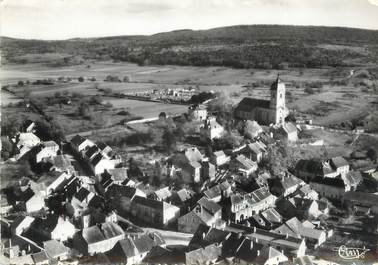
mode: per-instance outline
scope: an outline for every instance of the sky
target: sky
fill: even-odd
[[[207,29],[217,27],[245,24],[271,24],[341,26],[359,28],[374,29],[378,30],[378,0],[0,0],[0,35],[4,36],[31,39],[64,39],[80,37],[96,37],[122,35],[148,35],[156,33],[182,29]]]

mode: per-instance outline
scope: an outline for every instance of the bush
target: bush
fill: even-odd
[[[314,89],[310,87],[306,87],[304,90],[305,93],[310,94],[315,94],[315,90]]]

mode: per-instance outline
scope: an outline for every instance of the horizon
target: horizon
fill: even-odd
[[[64,40],[80,38],[99,38],[117,36],[149,35],[180,30],[202,30],[243,25],[268,25],[341,27],[371,30],[378,30],[378,24],[376,20],[378,16],[378,0],[263,0],[184,0],[180,1],[170,0],[114,0],[110,1],[100,0],[82,0],[78,1],[68,0],[19,0],[15,1],[5,0],[0,4],[1,10],[1,22],[0,35],[5,37],[21,39],[50,40]]]
[[[80,39],[97,39],[117,37],[150,37],[155,35],[175,32],[184,31],[204,31],[223,28],[229,28],[243,26],[271,26],[294,27],[311,27],[318,28],[316,27],[333,28],[353,29],[355,30],[378,31],[378,29],[373,29],[353,27],[334,26],[314,25],[297,25],[291,24],[293,25],[285,24],[239,24],[235,25],[231,25],[210,28],[200,29],[188,29],[190,28],[175,29],[168,31],[158,32],[150,34],[143,34],[121,35],[110,35],[83,37],[75,37],[63,39],[48,39],[26,38],[21,38],[10,36],[0,34],[0,38],[5,38],[23,40],[49,41],[66,41]]]

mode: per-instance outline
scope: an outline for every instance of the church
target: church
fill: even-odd
[[[276,124],[283,124],[287,115],[287,112],[285,104],[285,85],[278,75],[278,77],[271,86],[270,91],[270,100],[266,100],[251,98],[245,98],[241,100],[235,110],[234,114],[236,118],[246,120],[254,120],[261,124],[265,125]]]

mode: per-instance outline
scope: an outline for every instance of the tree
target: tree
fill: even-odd
[[[366,151],[368,152],[366,153],[368,158],[372,160],[374,162],[376,162],[377,158],[377,153],[375,149],[371,148],[370,148]]]
[[[22,81],[18,81],[17,85],[21,87],[24,86],[24,82]]]
[[[36,123],[36,134],[42,141],[46,141],[53,140],[58,143],[65,140],[65,138],[63,130],[58,122],[52,118],[48,120],[50,121],[48,122],[47,122],[43,120],[37,120]]]
[[[130,82],[131,78],[129,76],[125,76],[123,79],[123,82],[127,83]]]
[[[84,82],[84,78],[83,77],[79,77],[78,80],[80,82]]]
[[[165,149],[167,153],[171,153],[175,151],[176,151],[176,135],[171,131],[173,130],[166,129],[165,130],[162,137],[162,144]]]
[[[85,102],[82,102],[79,106],[77,111],[77,115],[83,117],[89,117],[90,113],[90,109],[89,105]]]
[[[247,120],[244,125],[243,132],[245,137],[252,139],[258,136],[258,134],[262,132],[262,129],[256,121]]]
[[[1,137],[1,156],[3,159],[5,161],[12,156],[13,152],[13,146],[11,142],[5,137]]]

